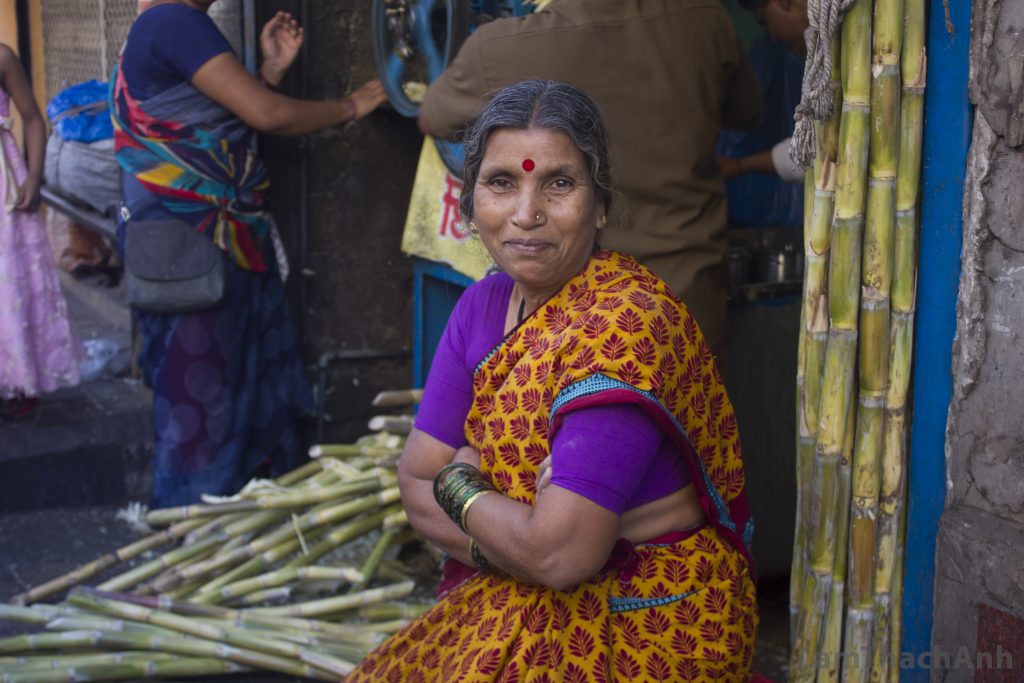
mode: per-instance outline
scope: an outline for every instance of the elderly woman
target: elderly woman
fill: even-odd
[[[303,31],[287,13],[279,13],[266,24],[259,39],[264,58],[258,79],[247,72],[206,12],[213,0],[177,0],[148,3],[129,31],[112,91],[117,157],[123,171],[122,239],[142,235],[138,223],[179,220],[211,240],[222,251],[226,271],[223,302],[207,310],[167,313],[152,308],[135,312],[142,343],[140,366],[154,396],[155,465],[152,506],[159,507],[192,503],[205,493],[235,493],[259,467],[269,465],[272,474],[295,466],[301,448],[294,420],[313,407],[282,285],[287,269],[266,200],[267,173],[253,146],[255,132],[301,135],[362,118],[386,99],[379,81],[372,81],[348,96],[326,101],[299,101],[274,92],[303,43]]]
[[[735,417],[706,343],[688,311],[663,282],[631,258],[595,248],[612,200],[605,129],[595,105],[583,92],[567,84],[534,79],[500,90],[468,129],[462,212],[501,270],[468,288],[454,311],[434,359],[417,422],[398,467],[402,496],[412,526],[448,553],[438,604],[371,654],[346,681],[457,681],[748,680],[757,619],[749,546],[751,532]]]

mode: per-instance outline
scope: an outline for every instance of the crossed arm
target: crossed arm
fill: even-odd
[[[516,578],[560,590],[568,589],[596,575],[605,564],[619,535],[620,516],[579,495],[551,484],[538,493],[534,506],[523,504],[496,492],[484,495],[471,506],[466,521],[466,526],[482,552],[492,564]],[[413,429],[399,463],[398,477],[403,503],[412,526],[422,535],[465,564],[473,566],[469,551],[470,537],[445,515],[433,498],[433,479],[441,468],[452,462],[465,462],[479,467],[479,454],[469,447],[456,450],[426,433]]]

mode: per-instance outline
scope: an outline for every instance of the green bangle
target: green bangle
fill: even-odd
[[[464,463],[454,463],[441,469],[434,480],[434,492],[435,500],[450,519],[465,532],[465,509],[483,493],[495,490],[486,476],[474,467]]]

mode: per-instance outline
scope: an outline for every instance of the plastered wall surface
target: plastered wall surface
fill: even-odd
[[[283,231],[294,275],[287,284],[294,314],[305,332],[305,357],[315,381],[317,360],[325,353],[352,350],[389,351],[412,349],[411,260],[400,252],[401,235],[422,139],[413,121],[385,108],[358,122],[301,138],[263,138],[263,152],[272,176],[271,205]],[[303,19],[306,32],[306,50],[283,84],[287,94],[312,98],[339,97],[376,76],[370,20],[371,3],[364,0],[330,0],[322,2],[258,2],[257,29],[277,10],[286,10]],[[412,383],[411,357],[332,363],[327,370],[327,441],[349,441],[365,433],[373,396],[382,389],[408,388]]]
[[[953,366],[954,391],[947,428],[947,509],[942,518],[938,542],[933,647],[952,654],[965,647],[971,661],[977,663],[979,605],[1000,609],[1010,620],[1024,620],[1024,297],[1024,131],[1021,127],[1024,101],[1024,3],[995,0],[976,0],[973,6],[970,95],[977,108],[964,197],[964,240]],[[1001,680],[997,672],[961,665],[933,668],[933,681]],[[1018,656],[1010,680],[1023,680],[1024,657]],[[1024,652],[1024,643],[1006,642],[1006,652]]]

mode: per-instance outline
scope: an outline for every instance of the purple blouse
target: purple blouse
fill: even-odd
[[[690,471],[671,439],[638,405],[593,406],[566,413],[552,443],[552,484],[574,492],[617,514],[662,497],[687,485],[691,480]],[[465,420],[472,403],[472,378],[477,365],[502,341],[508,304],[514,282],[507,274],[497,273],[478,281],[464,292],[452,313],[434,356],[415,424],[416,428],[457,449],[467,444],[464,432]]]

